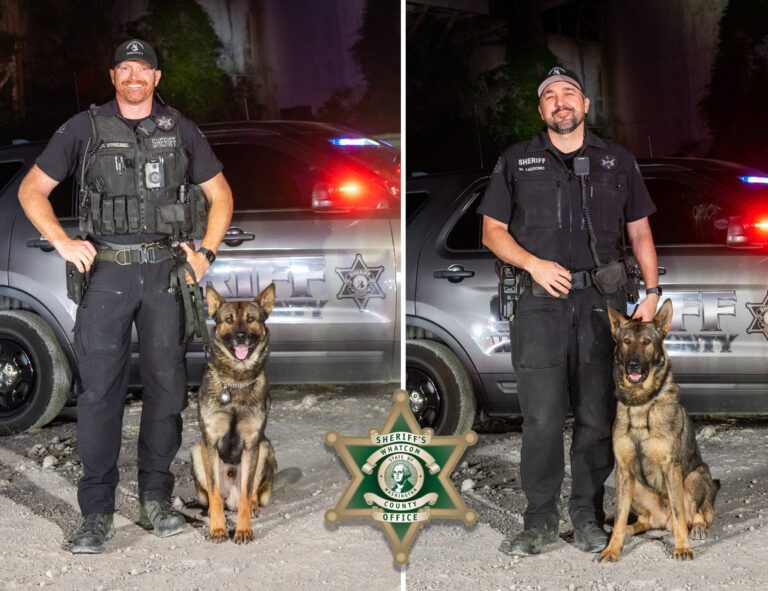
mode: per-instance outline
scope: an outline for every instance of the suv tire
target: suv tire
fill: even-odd
[[[64,406],[70,393],[72,378],[71,370],[64,354],[52,330],[41,317],[30,311],[0,311],[0,435],[7,435],[21,432],[28,429],[45,425],[55,418]]]
[[[463,433],[471,428],[475,420],[477,404],[471,384],[464,368],[457,356],[445,344],[425,339],[416,339],[407,341],[406,354],[406,389],[409,395],[409,403],[422,427],[434,429],[437,434],[450,435]],[[415,408],[415,403],[420,405]]]

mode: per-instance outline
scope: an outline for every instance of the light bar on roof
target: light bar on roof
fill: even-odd
[[[751,184],[768,184],[768,177],[756,176],[743,176],[738,178],[744,182]]]
[[[341,146],[378,146],[381,144],[375,140],[368,138],[359,138],[338,138],[330,139],[329,142],[334,145]]]

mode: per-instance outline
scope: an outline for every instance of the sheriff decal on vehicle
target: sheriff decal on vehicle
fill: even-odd
[[[384,270],[384,266],[374,267],[368,267],[363,260],[362,255],[357,252],[353,264],[348,268],[338,267],[334,269],[344,283],[337,295],[337,299],[353,299],[361,312],[367,307],[368,299],[384,299],[385,295],[378,283],[378,279]]]
[[[761,303],[746,303],[746,306],[754,317],[746,332],[749,334],[758,333],[762,333],[765,338],[768,339],[768,290],[764,299]]]

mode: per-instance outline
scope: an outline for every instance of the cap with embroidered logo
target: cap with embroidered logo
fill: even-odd
[[[137,61],[144,61],[155,69],[158,69],[158,60],[155,51],[150,44],[144,41],[133,39],[119,45],[115,52],[113,68],[124,61],[134,60]]]
[[[555,82],[562,81],[568,82],[576,86],[582,93],[584,92],[583,87],[578,77],[573,71],[561,66],[555,66],[546,73],[543,80],[538,87],[538,95],[540,98],[547,86]]]

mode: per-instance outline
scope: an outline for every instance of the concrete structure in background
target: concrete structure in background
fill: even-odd
[[[579,73],[593,105],[587,121],[601,134],[625,144],[638,156],[687,155],[704,155],[712,142],[699,105],[706,92],[716,51],[720,18],[729,0],[647,0],[643,2],[606,1],[538,0],[542,22],[531,24],[561,63]],[[505,59],[505,23],[488,11],[488,3],[466,0],[407,0],[406,5],[414,30],[418,31],[418,19],[428,15],[441,19],[454,42],[466,49],[470,66],[479,74],[490,72],[502,65]],[[573,28],[570,20],[579,9],[593,21],[589,23],[597,33],[594,39],[554,31],[551,23],[560,21],[563,29]],[[419,43],[416,33],[406,43]]]
[[[261,111],[255,117],[271,119],[280,118],[282,112],[300,112],[304,109],[315,113],[338,89],[349,87],[353,89],[353,98],[358,99],[366,87],[351,52],[352,46],[357,41],[363,20],[364,0],[224,0],[198,0],[210,16],[215,30],[224,45],[222,66],[234,80],[252,82]]]
[[[609,2],[608,26],[603,43],[603,68],[607,75],[604,93],[611,105],[614,138],[629,147],[639,157],[673,155],[704,155],[712,142],[699,105],[707,90],[716,53],[719,22],[729,0],[648,0],[644,2]]]
[[[365,90],[365,82],[350,50],[358,38],[363,22],[364,0],[197,0],[209,15],[213,26],[223,45],[221,66],[231,77],[234,84],[252,84],[254,97],[243,105],[243,118],[249,117],[253,119],[280,119],[284,115],[314,114],[338,89],[351,88],[353,100],[359,98]],[[147,8],[147,0],[119,0],[117,9],[120,22],[129,22],[143,15]]]

